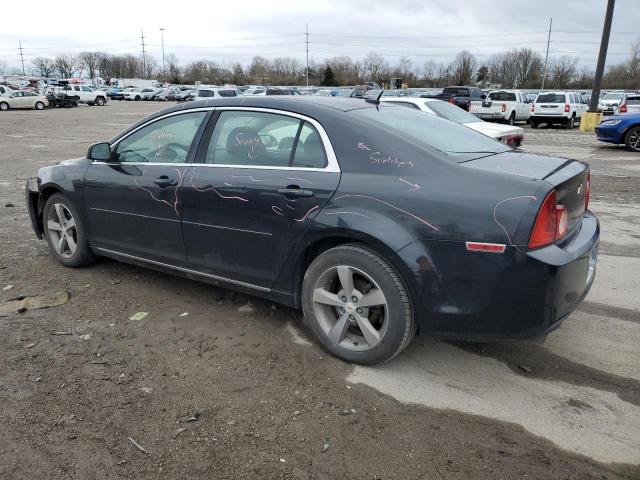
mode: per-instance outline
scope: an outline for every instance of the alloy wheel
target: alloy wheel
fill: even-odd
[[[387,330],[389,314],[387,301],[384,294],[375,281],[368,274],[357,268],[347,265],[338,265],[327,270],[320,276],[314,288],[313,295],[313,309],[319,325],[330,340],[343,348],[354,351],[365,351],[376,347],[382,340]]]
[[[637,128],[629,132],[629,136],[627,141],[630,148],[634,150],[635,151],[639,151],[640,149],[640,128]]]
[[[77,249],[77,229],[75,220],[69,209],[64,205],[60,203],[55,203],[49,210],[47,222],[47,228],[48,234],[51,240],[51,244],[57,253],[64,258],[71,258],[75,253]]]

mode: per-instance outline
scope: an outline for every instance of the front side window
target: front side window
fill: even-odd
[[[324,150],[318,133],[311,125],[296,118],[272,113],[241,111],[222,111],[217,121],[209,145],[205,159],[206,163],[229,165],[243,165],[271,167],[275,166],[282,167],[293,166],[320,168],[326,165]]]
[[[207,112],[193,112],[176,115],[159,120],[141,128],[121,141],[116,148],[114,157],[115,161],[122,162],[180,163],[184,163],[195,135]]]
[[[86,92],[90,92],[92,91],[91,88],[87,87],[83,87],[85,86],[81,87],[82,89],[82,91]]]

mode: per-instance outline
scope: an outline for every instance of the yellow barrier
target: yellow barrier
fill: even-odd
[[[582,116],[580,122],[579,130],[583,132],[593,132],[595,128],[600,122],[603,116],[601,112],[585,112]]]

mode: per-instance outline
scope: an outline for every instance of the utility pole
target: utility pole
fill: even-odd
[[[22,67],[22,71],[23,77],[25,74],[24,60],[23,53],[23,48],[21,45],[21,40],[19,40],[19,48],[21,60]]]
[[[141,36],[142,56],[143,64],[142,75],[144,78],[146,71],[146,58],[145,43],[145,39],[143,31],[143,29],[141,29]]]
[[[309,38],[308,23],[306,23],[306,33],[305,31],[306,40],[306,86],[309,86]]]
[[[598,105],[607,52],[612,22],[615,0],[608,0],[601,42],[593,86],[589,107],[589,112],[597,113],[597,109]]]
[[[165,64],[164,39],[164,34],[165,28],[160,28],[161,34],[162,57],[163,81],[167,82],[166,81]]]
[[[550,40],[552,25],[552,18],[550,18],[550,21],[548,35],[548,39],[547,43],[545,59],[543,75],[541,89],[544,89],[547,74],[548,56],[549,52]]]

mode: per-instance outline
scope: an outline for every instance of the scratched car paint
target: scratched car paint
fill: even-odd
[[[43,168],[27,186],[26,194],[36,235],[47,239],[53,255],[68,266],[79,266],[100,255],[232,288],[303,309],[310,330],[324,348],[347,361],[370,364],[388,360],[407,346],[416,331],[445,338],[482,340],[539,336],[557,327],[581,302],[593,282],[590,263],[598,244],[599,222],[588,209],[589,168],[582,162],[518,152],[452,122],[406,109],[349,99],[255,97],[195,102],[172,107],[142,120],[104,145],[93,146],[86,157]],[[97,152],[101,148],[109,154],[103,159]]]

